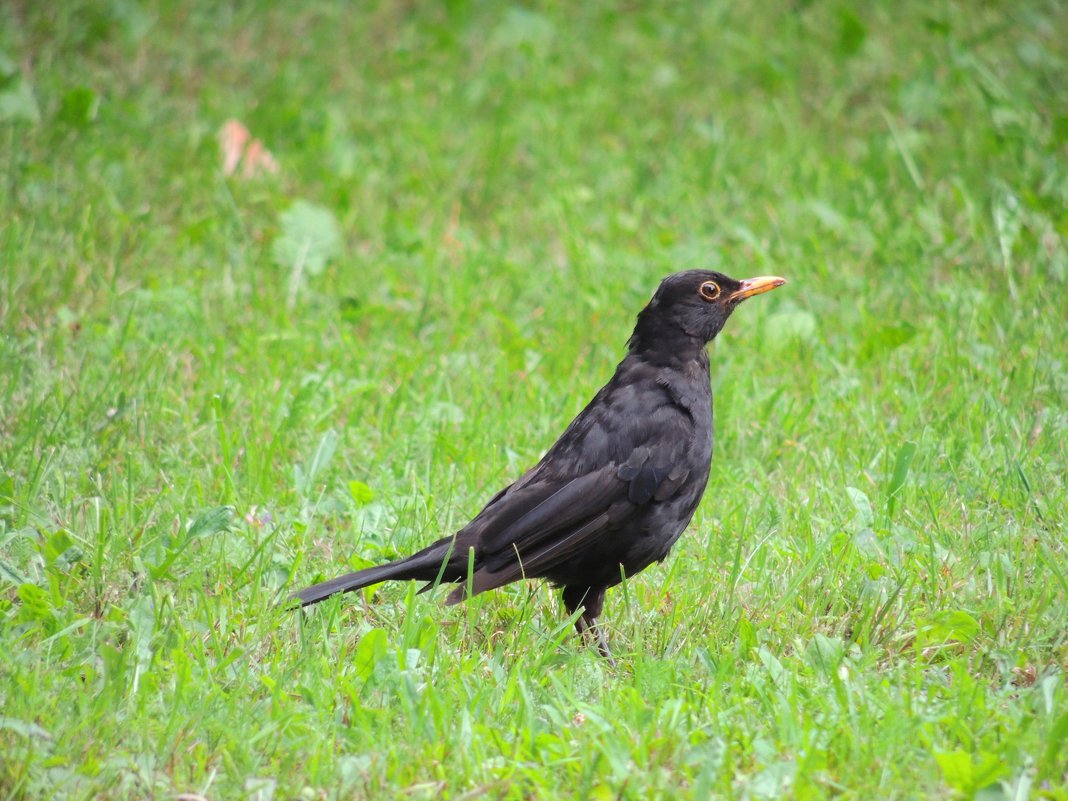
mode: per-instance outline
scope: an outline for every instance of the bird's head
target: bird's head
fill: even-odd
[[[648,351],[655,350],[678,351],[686,344],[695,343],[702,346],[715,338],[735,308],[747,298],[772,290],[786,283],[785,278],[766,276],[742,280],[736,280],[717,272],[704,270],[690,270],[673,274],[665,278],[646,307],[639,313],[636,327],[630,341],[630,350]]]

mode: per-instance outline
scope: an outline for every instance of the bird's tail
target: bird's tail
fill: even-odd
[[[410,556],[393,562],[352,572],[308,587],[293,593],[287,599],[287,603],[296,606],[292,602],[299,601],[301,607],[313,605],[335,594],[357,590],[389,580],[419,580],[431,582],[456,580],[450,563],[453,552],[453,538],[449,537],[434,543],[425,549]]]

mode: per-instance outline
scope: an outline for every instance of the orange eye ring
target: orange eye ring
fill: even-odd
[[[699,295],[705,300],[710,302],[716,300],[721,293],[721,289],[719,285],[712,281],[708,281],[701,284],[699,288]]]

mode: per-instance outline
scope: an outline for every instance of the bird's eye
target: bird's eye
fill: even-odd
[[[719,297],[721,290],[717,283],[709,281],[701,284],[699,288],[699,293],[704,300],[709,301],[714,301]]]

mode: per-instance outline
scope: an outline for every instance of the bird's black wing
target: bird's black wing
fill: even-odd
[[[459,549],[475,548],[476,568],[470,579],[470,590],[475,594],[526,577],[544,576],[592,546],[640,507],[672,497],[690,473],[688,458],[694,435],[693,419],[656,380],[626,381],[619,373],[574,421],[538,465],[496,497],[455,538]],[[466,598],[467,587],[461,587],[448,598],[451,603]]]

